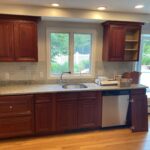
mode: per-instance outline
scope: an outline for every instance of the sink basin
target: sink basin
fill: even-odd
[[[62,85],[62,88],[67,89],[76,89],[87,88],[87,86],[83,84],[66,84]]]

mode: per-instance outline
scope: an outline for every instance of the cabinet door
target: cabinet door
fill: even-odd
[[[22,116],[33,115],[33,95],[18,95],[16,96],[1,96],[0,99],[0,118],[3,117],[7,117]]]
[[[62,131],[76,129],[77,127],[77,102],[73,100],[73,101],[71,100],[69,101],[57,101],[56,106],[56,130],[58,131]]]
[[[147,99],[146,95],[142,94],[138,94],[134,95],[131,95],[131,114],[132,130],[136,132],[137,131],[148,131],[148,119],[147,104]]]
[[[33,118],[30,116],[18,116],[16,117],[8,117],[0,118],[0,138],[11,137],[21,136],[26,135],[32,135],[33,133]]]
[[[61,93],[56,96],[56,130],[59,131],[65,131],[75,129],[77,128],[77,103],[76,94],[72,93]]]
[[[125,27],[123,26],[112,25],[110,28],[110,32],[109,41],[110,45],[109,43],[109,60],[112,61],[122,61],[124,59],[124,55],[125,39]]]
[[[47,94],[43,94],[41,95],[36,95],[35,113],[36,123],[35,121],[36,129],[36,133],[48,133],[52,131],[53,129],[53,108],[52,95]]]
[[[26,135],[32,135],[34,132],[34,124],[33,105],[33,95],[20,95],[16,96],[1,96],[0,99],[0,138],[6,137],[10,137]]]
[[[78,102],[78,128],[92,128],[100,126],[101,118],[101,117],[100,113],[102,109],[101,108],[101,97],[100,99],[101,93],[91,92],[86,92],[84,93],[83,91],[82,96],[80,93],[80,98]]]
[[[16,61],[37,61],[37,24],[35,22],[27,21],[21,21],[23,22],[19,21],[21,22],[17,22],[16,21],[14,30],[15,32],[15,55]]]
[[[4,21],[0,20],[0,61],[13,61],[14,59],[14,47],[13,43],[14,43],[13,39],[14,35],[13,32],[14,26],[12,22]]]

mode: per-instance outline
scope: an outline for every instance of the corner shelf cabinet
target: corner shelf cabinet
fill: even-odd
[[[143,24],[144,23],[136,22],[129,22],[111,21],[107,21],[102,24],[103,26],[104,31],[103,38],[103,60],[106,61],[138,61],[139,59],[140,38],[141,34],[141,28]]]

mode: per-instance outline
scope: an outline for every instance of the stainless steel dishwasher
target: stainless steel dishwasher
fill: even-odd
[[[108,127],[117,126],[121,126],[126,124],[127,114],[129,103],[129,90],[112,90],[110,91],[103,91],[102,104],[102,127]]]

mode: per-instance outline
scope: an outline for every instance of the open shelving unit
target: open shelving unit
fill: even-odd
[[[138,60],[139,46],[140,38],[139,40],[140,36],[140,32],[139,28],[126,28],[125,41],[124,57],[124,60],[128,61],[132,60],[130,61],[134,61]]]
[[[103,61],[138,61],[139,59],[140,42],[141,28],[143,24],[142,22],[137,22],[119,21],[104,21],[106,22],[102,23],[103,29],[103,53],[102,57]]]

